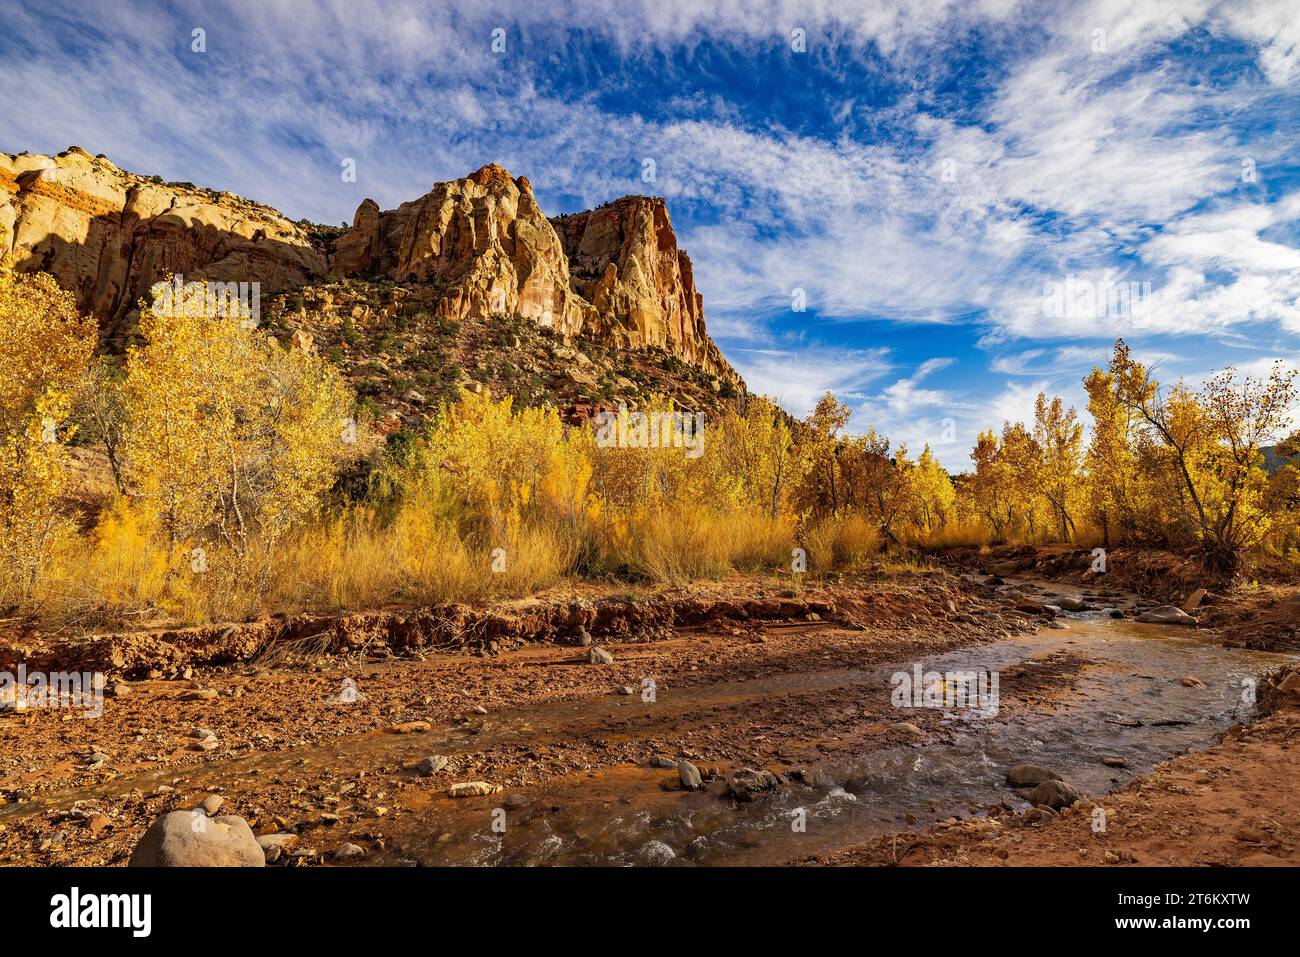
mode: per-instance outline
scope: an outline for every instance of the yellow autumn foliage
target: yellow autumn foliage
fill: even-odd
[[[798,577],[804,572],[912,567],[922,549],[997,543],[1048,542],[1195,548],[1211,567],[1232,574],[1248,552],[1300,559],[1300,432],[1269,451],[1291,426],[1295,373],[1279,366],[1261,381],[1225,371],[1198,390],[1181,383],[1161,387],[1118,341],[1111,362],[1085,379],[1090,427],[1058,398],[1039,395],[1031,423],[1007,422],[978,434],[966,473],[951,475],[927,445],[914,457],[828,393],[798,422],[767,399],[746,395],[717,415],[698,420],[659,395],[580,428],[566,425],[555,408],[518,407],[511,398],[468,392],[439,409],[419,435],[406,431],[381,452],[379,434],[355,447],[351,397],[333,366],[313,353],[286,348],[236,315],[146,307],[124,366],[94,360],[95,328],[49,277],[0,270],[0,603],[40,617],[81,624],[231,620],[270,611],[337,610],[522,596],[577,578],[679,584],[746,571]],[[79,424],[112,465],[116,498],[79,531],[68,502],[69,444]]]
[[[74,299],[45,274],[24,275],[14,272],[6,260],[0,260],[0,597],[7,605],[29,596],[51,551],[74,530],[72,521],[60,501],[67,483],[66,445],[76,431],[67,421],[74,392],[90,367],[96,339],[96,324],[78,313]]]

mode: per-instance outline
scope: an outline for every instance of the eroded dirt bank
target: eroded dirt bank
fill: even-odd
[[[852,843],[847,827],[834,845],[765,842],[751,820],[736,822],[736,805],[786,813],[785,797],[738,801],[729,778],[743,768],[773,775],[772,789],[798,803],[806,792],[834,817],[839,803],[870,796],[873,754],[882,766],[957,747],[968,729],[933,709],[895,709],[888,698],[888,667],[986,646],[1002,682],[998,722],[1054,710],[1062,697],[1091,695],[1086,678],[1112,665],[1076,647],[1065,615],[1058,622],[1051,601],[1081,596],[1094,618],[1112,611],[1130,617],[1153,603],[1103,587],[1059,589],[1038,582],[994,582],[934,570],[890,576],[852,576],[789,593],[781,582],[747,578],[629,599],[595,589],[484,610],[457,610],[458,631],[447,612],[384,612],[338,619],[267,620],[246,626],[52,640],[29,635],[18,650],[36,662],[75,668],[107,664],[110,692],[98,719],[46,708],[0,713],[0,860],[8,864],[121,864],[147,825],[162,812],[208,804],[247,819],[257,834],[276,835],[275,863],[305,865],[330,861],[345,844],[360,852],[345,859],[373,863],[664,863],[677,858],[774,863]],[[928,801],[869,826],[899,832],[941,814],[981,814],[974,785],[967,796]],[[674,788],[680,758],[701,771],[701,790],[693,794]],[[452,799],[453,784],[489,784],[487,795]],[[671,858],[646,834],[674,834]],[[508,838],[491,828],[498,811],[511,820]],[[593,663],[589,642],[613,655],[612,663]]]

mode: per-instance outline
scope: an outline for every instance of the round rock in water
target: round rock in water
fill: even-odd
[[[1036,806],[1045,806],[1057,811],[1074,804],[1082,799],[1081,793],[1075,788],[1064,781],[1048,780],[1037,786],[1027,797],[1030,803]]]
[[[1013,787],[1034,787],[1046,781],[1053,780],[1061,780],[1061,776],[1057,773],[1048,769],[1032,764],[1024,764],[1013,767],[1007,774],[1007,783]]]

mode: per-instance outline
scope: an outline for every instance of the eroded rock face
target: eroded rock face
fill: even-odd
[[[466,178],[437,184],[429,194],[384,213],[369,199],[357,211],[353,227],[338,240],[329,267],[337,275],[385,276],[404,282],[433,282],[445,290],[436,312],[451,319],[483,318],[496,314],[517,314],[569,336],[578,334],[591,320],[593,309],[570,288],[568,263],[556,232],[542,213],[525,178],[514,179],[501,167],[491,163]]]
[[[140,299],[147,297],[149,288],[168,274],[182,273],[186,278],[260,283],[264,295],[300,285],[324,274],[325,258],[312,247],[302,229],[275,211],[231,194],[152,182],[74,147],[57,156],[0,154],[0,254],[11,254],[18,269],[47,271],[76,296],[79,308],[96,316],[109,338],[125,331]]]
[[[702,298],[695,288],[690,259],[678,246],[663,199],[626,197],[591,211],[549,220],[539,208],[528,180],[491,163],[465,178],[436,184],[427,195],[385,212],[369,198],[357,209],[352,227],[336,239],[327,259],[303,227],[270,208],[234,195],[143,178],[74,147],[57,156],[0,154],[0,254],[11,254],[19,270],[45,270],[76,295],[79,307],[99,319],[106,338],[120,340],[133,326],[138,304],[154,283],[171,274],[233,282],[258,282],[263,295],[296,289],[328,276],[382,278],[432,287],[435,313],[454,320],[516,314],[569,337],[584,335],[623,348],[655,346],[713,375],[713,390],[742,384],[705,331]]]
[[[429,194],[384,213],[369,199],[357,210],[353,227],[336,242],[329,272],[342,276],[386,277],[399,281],[430,281],[446,286],[438,313],[457,320],[513,312],[570,336],[584,334],[622,348],[654,346],[733,383],[740,381],[705,331],[702,298],[694,286],[690,258],[680,250],[663,199],[626,197],[594,210],[548,220],[538,207],[529,182],[492,163],[464,179],[437,184]]]
[[[684,250],[679,249],[664,199],[629,195],[597,209],[551,219],[563,242],[575,288],[594,308],[595,334],[623,347],[658,346],[686,361],[713,372],[731,371],[705,331],[702,298],[694,286],[691,261]]]

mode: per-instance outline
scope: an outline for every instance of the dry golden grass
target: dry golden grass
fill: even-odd
[[[562,525],[514,528],[492,541],[465,533],[418,502],[405,503],[391,519],[382,522],[373,510],[359,508],[302,529],[267,548],[256,545],[242,555],[220,546],[206,546],[200,571],[189,545],[168,546],[142,512],[122,501],[109,511],[93,532],[67,542],[50,557],[36,588],[21,609],[51,623],[82,625],[192,623],[248,618],[265,611],[283,612],[353,610],[394,604],[427,604],[526,595],[554,584],[572,572],[580,545],[570,528]]]
[[[751,571],[788,566],[795,540],[792,520],[784,517],[774,518],[758,513],[735,511],[718,512],[697,507],[687,507],[645,512],[626,522],[610,522],[602,526],[598,540],[599,564],[608,569],[623,570],[635,577],[659,583],[680,584],[699,579],[718,579],[733,571]]]
[[[861,564],[880,552],[880,538],[877,530],[868,519],[854,512],[838,519],[828,518],[816,522],[805,531],[804,541],[808,556],[809,569],[822,572],[837,568],[852,568]]]

